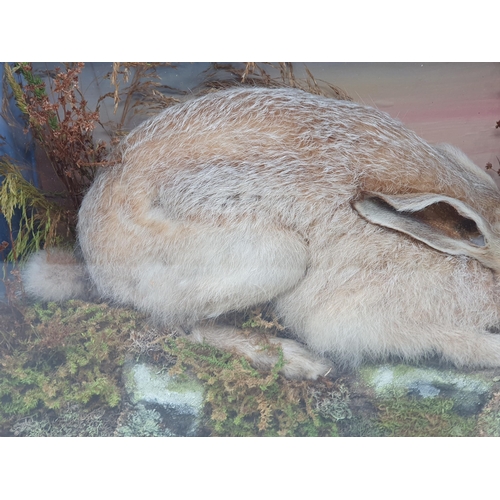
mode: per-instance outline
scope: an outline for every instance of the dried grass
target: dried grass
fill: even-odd
[[[205,72],[205,79],[199,88],[194,90],[195,94],[201,94],[243,85],[273,88],[280,88],[284,87],[297,88],[313,94],[341,100],[352,100],[345,91],[325,81],[316,79],[305,64],[304,68],[306,73],[306,79],[298,79],[295,75],[293,63],[289,62],[281,62],[276,65],[272,63],[262,63],[248,62],[241,65],[212,63],[211,68]],[[272,76],[273,72],[277,76]]]

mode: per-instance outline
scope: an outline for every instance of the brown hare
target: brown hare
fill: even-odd
[[[88,291],[117,304],[130,305],[149,314],[161,324],[184,327],[194,341],[205,341],[247,355],[258,368],[271,365],[276,359],[252,337],[206,320],[269,301],[286,327],[307,347],[288,339],[272,339],[283,347],[286,377],[313,379],[334,367],[357,366],[362,360],[398,356],[407,361],[436,354],[458,366],[483,367],[500,366],[500,310],[498,274],[500,270],[500,192],[491,178],[451,145],[431,146],[389,116],[365,105],[325,98],[292,89],[240,88],[211,94],[168,109],[134,129],[119,146],[117,164],[102,171],[86,195],[79,214],[78,240],[83,262],[57,249],[35,254],[24,268],[25,289],[34,296],[48,301],[84,296]]]

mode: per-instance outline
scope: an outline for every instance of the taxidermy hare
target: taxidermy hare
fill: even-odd
[[[170,108],[135,128],[119,146],[117,164],[102,171],[84,199],[79,215],[78,240],[83,262],[57,249],[35,254],[24,269],[25,288],[31,295],[48,301],[84,296],[90,288],[99,297],[147,312],[161,324],[182,326],[194,341],[204,341],[248,356],[257,367],[272,366],[277,356],[259,345],[258,339],[209,320],[225,313],[272,301],[276,314],[304,346],[290,339],[271,339],[283,348],[286,377],[313,379],[335,367],[357,366],[362,360],[398,356],[408,361],[436,354],[458,366],[483,367],[500,366],[500,302],[498,298],[500,263],[500,192],[491,178],[451,145],[433,147],[384,113],[363,105],[320,97],[292,89],[239,88],[208,95]]]

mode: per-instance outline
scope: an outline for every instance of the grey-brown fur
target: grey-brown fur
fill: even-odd
[[[335,365],[355,366],[365,359],[379,359],[394,354],[410,360],[436,353],[459,366],[500,366],[500,336],[489,332],[500,323],[497,274],[500,270],[500,192],[490,177],[452,146],[433,147],[384,113],[352,102],[331,100],[291,89],[236,89],[213,94],[170,108],[139,126],[123,141],[118,151],[119,163],[101,173],[83,201],[78,224],[79,243],[90,279],[100,297],[145,311],[162,324],[191,327],[194,339],[207,341],[248,355],[258,367],[271,363],[252,338],[243,340],[234,329],[208,327],[204,320],[271,300],[285,325],[317,356],[327,356]],[[313,378],[328,371],[329,363],[297,345],[285,349],[287,376]],[[51,296],[49,283],[39,292],[34,284],[40,271],[43,254],[27,265],[24,277],[28,290],[46,300],[63,298],[57,289]]]

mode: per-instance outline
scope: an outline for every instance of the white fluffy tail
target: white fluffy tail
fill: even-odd
[[[89,284],[84,264],[76,259],[72,252],[60,249],[52,248],[52,249],[39,251],[29,258],[22,271],[22,278],[24,289],[29,296],[44,301],[60,301],[79,298],[87,298],[89,294]]]

